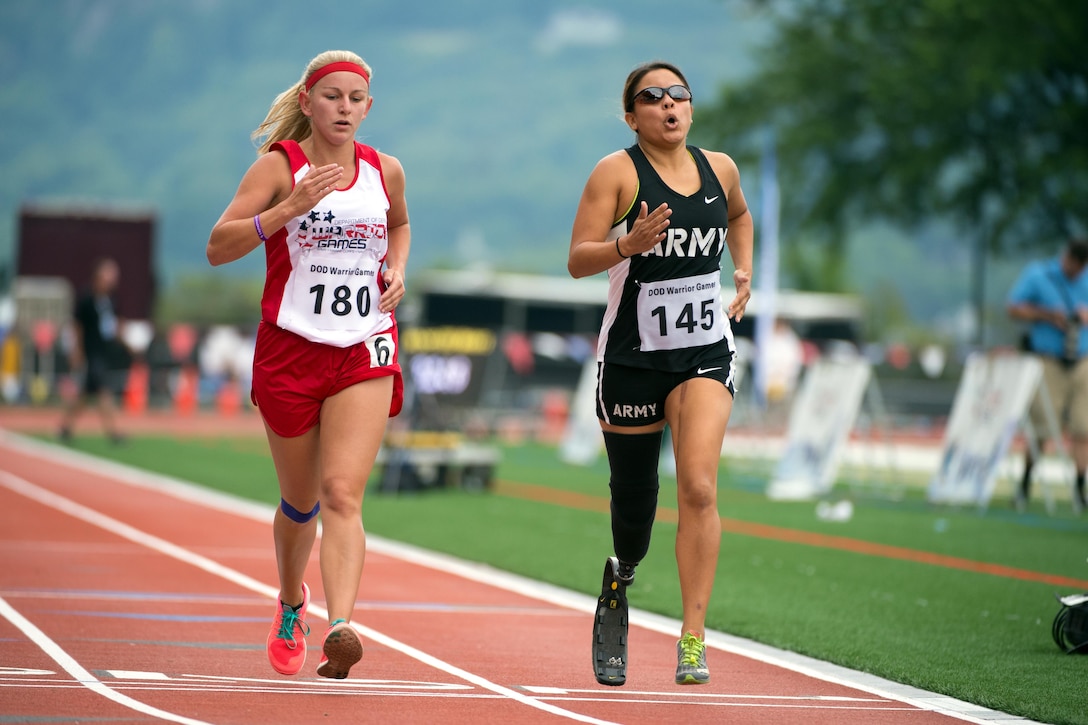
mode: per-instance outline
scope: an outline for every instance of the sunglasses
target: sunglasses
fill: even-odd
[[[667,88],[655,87],[647,87],[638,92],[634,97],[635,101],[646,105],[655,104],[663,99],[666,94],[672,99],[678,101],[687,101],[692,99],[692,94],[690,90],[683,85],[676,84]]]

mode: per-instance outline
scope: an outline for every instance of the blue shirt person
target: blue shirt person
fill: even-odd
[[[1007,312],[1012,319],[1028,323],[1028,348],[1043,361],[1045,388],[1063,431],[1071,437],[1076,474],[1073,501],[1076,512],[1085,510],[1085,472],[1088,467],[1088,270],[1088,240],[1075,239],[1069,242],[1058,256],[1028,264],[1013,285],[1007,298]],[[1041,446],[1047,428],[1041,396],[1037,395],[1031,409],[1032,421]],[[1033,461],[1029,450],[1017,503],[1022,508],[1027,503]]]
[[[1083,333],[1088,321],[1088,276],[1085,272],[1088,251],[1073,243],[1055,257],[1030,263],[1022,272],[1008,295],[1008,311],[1012,318],[1029,322],[1030,350],[1041,355],[1059,358],[1072,354],[1071,360],[1088,357],[1088,335]]]

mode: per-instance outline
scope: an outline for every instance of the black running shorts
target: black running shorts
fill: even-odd
[[[731,396],[735,396],[735,358],[731,353],[721,357],[705,360],[696,367],[680,372],[664,371],[605,363],[598,363],[596,402],[597,417],[604,422],[621,427],[631,427],[647,425],[663,420],[665,416],[665,401],[670,392],[682,383],[693,378],[708,378],[721,382],[729,392]]]

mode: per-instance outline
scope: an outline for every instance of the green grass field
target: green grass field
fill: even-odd
[[[1063,512],[1048,517],[1041,503],[1018,515],[997,499],[988,511],[929,506],[916,486],[899,502],[843,485],[836,493],[853,497],[855,510],[850,521],[835,523],[818,520],[813,503],[770,502],[762,493],[763,479],[751,468],[726,460],[720,478],[719,508],[725,527],[715,592],[708,614],[709,627],[1020,716],[1051,723],[1088,724],[1088,657],[1064,655],[1052,642],[1050,627],[1058,608],[1054,595],[1088,590],[1088,521]],[[363,506],[367,531],[596,595],[603,558],[611,552],[605,462],[582,468],[561,463],[552,447],[527,445],[504,448],[496,492],[482,493],[442,490],[415,495],[390,495],[371,489]],[[278,502],[274,471],[263,439],[182,440],[138,437],[116,448],[97,438],[78,439],[80,450],[268,503]],[[681,606],[673,547],[676,527],[663,515],[656,525],[651,550],[629,594],[632,606],[678,618]],[[579,494],[576,505],[530,501],[504,482],[532,485],[553,491]],[[662,477],[661,507],[675,509],[675,480]],[[971,562],[1009,567],[1002,573],[981,573]],[[1038,580],[1043,574],[1066,579],[1068,586]],[[863,544],[884,545],[877,553],[857,553]],[[947,558],[931,563],[921,560],[929,553]]]

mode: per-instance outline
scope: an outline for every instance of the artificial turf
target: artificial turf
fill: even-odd
[[[1065,513],[1049,516],[1038,502],[1028,513],[1016,513],[998,502],[986,510],[930,506],[916,486],[894,501],[878,490],[839,485],[833,494],[853,499],[854,513],[848,521],[832,522],[816,517],[814,503],[771,502],[763,493],[760,472],[727,460],[719,478],[719,508],[724,530],[715,591],[707,614],[709,627],[1034,720],[1055,723],[1088,725],[1085,699],[1088,658],[1062,654],[1051,640],[1051,623],[1059,607],[1053,595],[1088,590],[1088,520]],[[363,505],[367,531],[596,595],[602,558],[612,553],[607,504],[607,468],[602,460],[590,466],[565,465],[551,446],[534,445],[504,446],[494,489],[485,493],[440,489],[417,494],[387,494],[372,484]],[[80,438],[75,445],[87,452],[267,503],[278,501],[274,470],[262,438],[186,439],[135,437],[119,448],[97,438]],[[680,598],[673,549],[676,527],[668,513],[675,508],[675,481],[665,475],[651,549],[629,594],[632,606],[679,618]],[[993,574],[971,564],[1006,566]],[[526,486],[545,496],[525,497]]]

